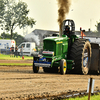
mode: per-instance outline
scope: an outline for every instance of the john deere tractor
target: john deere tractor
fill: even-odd
[[[40,67],[42,67],[45,73],[46,72],[50,72],[50,73],[54,72],[58,72],[58,70],[61,74],[72,73],[83,74],[87,74],[91,72],[99,72],[100,69],[99,64],[99,45],[94,43],[89,43],[91,42],[87,39],[82,38],[78,38],[75,34],[75,25],[73,20],[68,19],[63,22],[62,35],[62,37],[57,37],[59,36],[53,37],[48,37],[43,40],[43,50],[42,55],[38,54],[34,56],[33,63],[33,71],[34,73],[38,73]]]

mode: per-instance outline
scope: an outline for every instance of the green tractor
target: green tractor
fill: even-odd
[[[91,72],[99,72],[100,67],[99,66],[99,45],[94,43],[89,43],[91,42],[87,39],[79,38],[75,35],[75,25],[73,20],[68,19],[63,22],[62,35],[62,37],[48,37],[43,40],[43,50],[42,55],[36,54],[38,55],[32,56],[34,57],[33,62],[33,71],[34,73],[38,73],[39,69],[39,67],[42,67],[45,73],[46,72],[51,72],[49,73],[56,72],[60,71],[60,74],[72,73],[83,74],[87,74]],[[96,51],[96,55],[95,53]]]

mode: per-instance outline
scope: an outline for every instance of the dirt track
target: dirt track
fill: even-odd
[[[31,60],[0,60],[0,63],[33,63],[33,61]]]
[[[39,73],[35,74],[32,70],[32,65],[31,67],[27,67],[9,66],[0,66],[0,98],[8,100],[11,99],[21,100],[25,100],[27,98],[44,97],[48,96],[59,95],[64,93],[68,94],[67,93],[71,92],[87,90],[88,79],[91,77],[95,79],[95,83],[94,90],[100,90],[100,74],[99,76],[95,75],[70,75],[72,74],[60,75],[59,73],[57,74],[44,73],[42,69],[43,68],[40,68]]]

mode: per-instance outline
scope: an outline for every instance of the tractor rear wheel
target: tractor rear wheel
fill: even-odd
[[[88,74],[90,66],[91,60],[91,46],[90,42],[86,39],[78,39],[77,41],[76,39],[72,46],[70,56],[70,58],[74,60],[75,64],[74,69],[74,73],[83,74]]]
[[[34,61],[33,63],[33,71],[34,73],[38,73],[39,69],[39,67],[35,66]]]
[[[65,59],[61,59],[60,64],[60,74],[64,74],[62,75],[66,74],[67,66],[66,60]]]

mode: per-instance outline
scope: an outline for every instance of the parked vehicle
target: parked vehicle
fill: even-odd
[[[33,42],[25,42],[21,43],[18,47],[18,54],[21,55],[20,51],[22,46],[23,46],[23,55],[28,55],[29,56],[33,55],[33,53],[35,50],[35,43]]]
[[[10,48],[12,47],[12,44],[14,48],[15,46],[15,40],[10,40],[4,39],[0,39],[0,53],[7,54],[11,53],[10,52]]]

